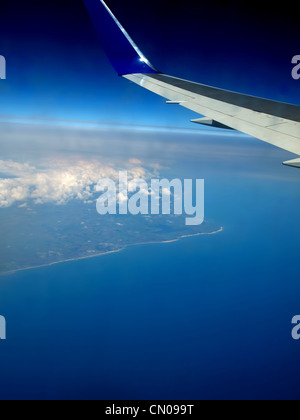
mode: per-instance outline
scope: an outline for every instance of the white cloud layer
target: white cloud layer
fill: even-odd
[[[0,207],[9,207],[15,204],[21,206],[32,200],[36,204],[54,203],[60,205],[65,204],[71,200],[75,199],[87,202],[95,198],[95,187],[101,178],[107,178],[117,181],[119,176],[119,170],[115,169],[112,165],[104,165],[96,161],[93,162],[81,160],[76,162],[68,163],[63,161],[49,162],[45,167],[41,168],[35,167],[26,163],[22,164],[12,161],[4,161],[0,160]],[[149,175],[146,170],[140,166],[130,167],[134,164],[142,165],[142,162],[133,160],[129,162],[128,175],[128,179],[145,178]]]

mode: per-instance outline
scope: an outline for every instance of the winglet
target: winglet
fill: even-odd
[[[93,22],[98,35],[105,49],[111,63],[119,75],[123,76],[124,75],[140,73],[147,74],[155,74],[160,73],[146,58],[111,11],[103,0],[84,0],[85,5]]]

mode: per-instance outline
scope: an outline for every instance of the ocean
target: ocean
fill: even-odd
[[[207,184],[206,209],[209,219],[224,228],[222,233],[183,239],[175,243],[134,246],[114,254],[21,272],[0,278],[0,311],[7,319],[7,341],[0,341],[0,399],[276,399],[299,399],[299,368],[300,342],[292,340],[292,317],[300,314],[299,249],[300,226],[299,219],[299,190],[297,182],[287,182],[250,176],[237,179],[234,175]]]

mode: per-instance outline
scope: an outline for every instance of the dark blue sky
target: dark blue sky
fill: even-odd
[[[0,81],[0,115],[21,116],[33,118],[50,118],[161,125],[190,126],[189,119],[193,117],[193,112],[174,107],[167,107],[163,100],[117,77],[107,59],[81,0],[65,0],[45,2],[39,0],[17,1],[1,4],[0,29],[0,53],[7,58],[7,81]],[[107,3],[150,61],[165,73],[207,84],[288,102],[299,104],[300,82],[291,79],[292,56],[300,53],[297,15],[292,4],[285,3],[284,11],[276,5],[264,7],[264,3],[247,2],[209,2],[182,0],[153,0],[145,5],[142,1],[107,0]]]

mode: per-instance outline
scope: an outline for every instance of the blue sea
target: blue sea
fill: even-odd
[[[226,177],[208,176],[206,187],[206,214],[210,221],[225,229],[222,233],[183,239],[177,243],[133,246],[119,253],[22,272],[0,278],[0,308],[7,321],[7,341],[0,341],[0,399],[280,399],[298,399],[300,394],[300,367],[298,363],[300,352],[300,341],[294,341],[291,336],[293,316],[300,314],[299,242],[300,234],[300,193],[296,175],[293,171],[294,181],[244,174],[240,176],[228,173]],[[286,169],[278,165],[280,173]]]

